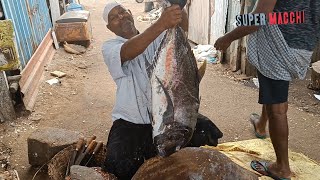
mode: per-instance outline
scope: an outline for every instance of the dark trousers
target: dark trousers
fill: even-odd
[[[102,167],[104,171],[111,173],[118,177],[121,180],[128,180],[132,178],[135,173],[145,160],[150,158],[156,156],[156,150],[153,144],[152,133],[152,127],[149,123],[148,125],[135,124],[121,119],[114,121],[114,122],[109,135],[107,145],[107,153],[105,161],[103,167]]]
[[[105,161],[101,168],[106,172],[111,173],[118,177],[121,180],[128,180],[132,178],[138,169],[144,162],[144,161],[157,155],[156,147],[153,143],[152,134],[152,128],[151,124],[147,125],[135,124],[121,119],[114,121],[114,122],[109,134],[107,145],[107,153]],[[224,135],[222,133],[211,120],[204,116],[199,114],[197,122],[192,138],[187,146],[194,147],[198,147],[203,145],[207,145],[216,146],[219,138],[220,138]]]

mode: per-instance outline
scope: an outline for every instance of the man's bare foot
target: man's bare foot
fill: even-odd
[[[278,164],[274,163],[267,163],[267,168],[268,172],[276,176],[276,177],[280,177],[285,179],[290,179],[291,175],[290,167],[289,169],[285,167],[279,167]]]
[[[254,127],[255,134],[257,138],[264,139],[266,138],[266,130],[265,128],[267,127],[263,126],[265,127],[261,127],[260,123],[259,125],[260,117],[258,114],[254,113],[253,112],[250,116],[250,121]]]

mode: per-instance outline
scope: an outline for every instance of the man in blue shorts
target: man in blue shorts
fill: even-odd
[[[305,23],[301,24],[254,26],[239,27],[219,38],[215,44],[215,49],[224,51],[230,46],[231,42],[249,34],[248,43],[248,54],[249,62],[255,66],[258,71],[258,76],[260,88],[259,91],[259,103],[263,105],[261,116],[255,114],[251,114],[250,119],[254,127],[257,138],[266,138],[266,124],[269,120],[269,133],[273,144],[277,159],[275,163],[270,163],[259,161],[252,161],[251,167],[260,173],[271,177],[275,179],[290,179],[291,174],[288,157],[288,123],[287,118],[289,81],[296,78],[303,79],[310,64],[312,52],[320,38],[320,0],[306,0],[302,1],[292,0],[258,0],[252,14],[263,13],[267,15],[272,12],[286,12],[305,11]]]

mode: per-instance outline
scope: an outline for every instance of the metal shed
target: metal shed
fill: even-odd
[[[7,19],[11,19],[13,23],[14,27],[16,41],[17,43],[17,47],[22,68],[24,68],[49,30],[52,26],[47,4],[46,0],[1,0],[6,20]]]
[[[195,0],[189,0],[188,10],[189,22],[189,26],[188,39],[197,44],[209,44],[214,45],[215,41],[226,33],[231,31],[235,28],[234,24],[236,15],[244,13],[250,13],[252,10],[256,1],[257,0],[203,0],[199,1]],[[224,63],[229,63],[232,71],[236,71],[241,70],[241,72],[245,74],[250,76],[255,74],[255,69],[249,64],[247,60],[246,47],[246,42],[247,38],[245,36],[244,38],[234,41],[222,57],[220,53],[219,56]]]

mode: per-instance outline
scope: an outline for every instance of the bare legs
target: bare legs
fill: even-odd
[[[264,135],[266,134],[266,124],[269,119],[269,132],[272,143],[276,154],[277,160],[276,162],[269,165],[268,170],[279,177],[285,178],[290,177],[291,173],[289,166],[288,153],[288,136],[289,134],[287,117],[288,103],[286,102],[284,103],[267,105],[263,105],[262,109],[262,113],[259,121],[256,122],[256,130],[259,134]]]

